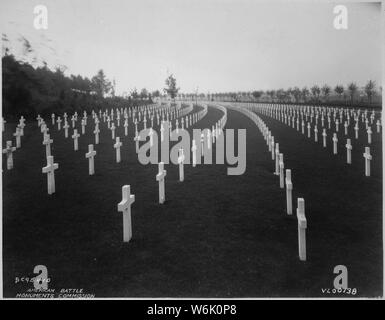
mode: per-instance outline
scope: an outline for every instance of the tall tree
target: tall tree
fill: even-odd
[[[302,88],[301,93],[303,101],[306,102],[307,100],[308,95],[309,97],[309,91],[307,87],[306,86]]]
[[[328,102],[328,100],[331,90],[330,85],[329,87],[326,83],[321,89],[322,94],[326,102],[327,100]]]
[[[334,89],[335,92],[339,97],[341,100],[342,95],[344,92],[344,86],[342,85],[336,85],[336,87]]]
[[[294,87],[292,91],[292,94],[294,98],[296,103],[298,103],[300,101],[301,95],[301,91],[298,87]]]
[[[135,88],[131,91],[130,95],[133,100],[138,100],[139,96],[139,95],[136,88]]]
[[[168,94],[171,98],[171,99],[175,99],[176,96],[180,88],[177,88],[176,83],[176,78],[175,78],[172,73],[166,80],[165,82],[166,86],[166,88],[164,88],[164,92]]]
[[[99,97],[103,97],[111,91],[112,86],[110,82],[106,77],[103,70],[101,69],[100,69],[97,74],[91,80],[93,89]]]
[[[148,93],[147,89],[143,88],[140,93],[140,97],[142,101],[143,100],[147,99],[148,95]]]
[[[369,80],[365,86],[365,92],[368,98],[369,105],[370,104],[372,103],[372,99],[375,92],[375,85],[376,87],[375,81]]]
[[[348,85],[348,89],[351,102],[352,105],[354,101],[354,97],[358,89],[357,85],[353,82],[349,84]]]
[[[321,90],[318,85],[315,85],[311,87],[310,90],[314,98],[314,100],[318,102],[319,101],[319,97],[321,92]]]

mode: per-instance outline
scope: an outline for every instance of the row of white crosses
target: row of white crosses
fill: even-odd
[[[279,184],[282,189],[286,187],[286,210],[288,215],[292,215],[293,208],[292,207],[292,192],[293,188],[292,177],[292,173],[290,169],[286,169],[286,180],[284,174],[284,162],[283,155],[279,150],[279,143],[275,140],[266,124],[254,111],[254,106],[249,104],[242,104],[239,106],[232,104],[227,107],[233,108],[249,117],[256,125],[262,134],[267,144],[268,150],[271,154],[272,159],[274,162],[274,174],[279,177]],[[305,202],[303,198],[297,198],[297,211],[298,233],[298,249],[299,259],[302,261],[306,261],[306,234],[307,222],[305,214]]]
[[[190,126],[194,125],[194,124],[202,119],[207,113],[208,108],[207,105],[204,105],[202,110],[201,110],[190,115]],[[166,120],[162,120],[160,127],[161,142],[162,141],[164,141],[164,134],[166,121],[168,123],[169,131],[171,136],[172,130],[172,124],[171,122]],[[135,135],[134,137],[136,153],[138,153],[139,149],[139,133],[136,127],[135,131]],[[150,135],[150,143],[152,147],[152,142],[153,130],[154,129],[150,128],[149,137]],[[177,134],[179,129],[178,125],[177,124],[175,130]],[[188,117],[187,114],[186,117]]]
[[[131,206],[135,201],[135,195],[132,195],[130,189],[130,185],[126,185],[122,187],[122,201],[118,205],[118,211],[123,213],[123,242],[129,242],[132,237],[132,227],[131,210]],[[159,204],[164,204],[166,199],[165,190],[165,179],[167,172],[164,168],[164,162],[158,162],[158,173],[156,176],[156,181],[158,181],[159,199]],[[184,181],[184,166],[185,156],[183,148],[179,148],[178,153],[179,181],[182,182]],[[227,118],[227,110],[222,107],[218,107],[224,109],[224,116],[217,122],[216,126],[217,130],[222,129],[225,125]],[[207,105],[202,109],[204,110],[199,111],[196,119],[201,119],[207,112]],[[192,143],[193,158],[194,160],[194,146],[196,152],[196,144],[194,139]],[[195,165],[196,163],[196,153],[195,155]],[[194,161],[193,159],[193,167],[194,165]],[[164,121],[162,121],[163,126]],[[88,150],[93,150],[92,148]]]
[[[292,125],[294,129],[295,117],[297,117],[297,131],[299,131],[299,116],[301,116],[302,135],[306,133],[304,131],[305,125],[304,118],[309,117],[310,122],[307,122],[307,137],[311,138],[311,123],[315,113],[316,114],[314,128],[314,141],[318,143],[318,130],[317,126],[318,110],[309,113],[300,107],[296,109],[292,106],[283,105],[261,104],[253,104],[252,107],[253,111],[260,112],[265,115],[270,116],[290,126],[290,117],[292,120]],[[358,126],[360,111],[356,111],[348,109],[339,112],[341,122],[345,111],[349,116],[349,121],[345,121],[345,135],[349,134],[348,133],[347,129],[349,125],[351,115],[356,122],[354,127],[355,131],[355,138],[358,139]],[[333,152],[335,156],[338,152],[338,140],[337,133],[339,130],[339,120],[336,116],[336,109],[334,108],[333,118],[335,119],[336,131],[332,136]],[[365,147],[365,152],[363,155],[365,159],[365,176],[369,172],[370,177],[370,162],[372,158],[369,147]],[[351,152],[353,148],[351,139],[347,138],[346,149],[346,154],[347,164],[351,164],[352,162]],[[362,119],[366,119],[365,122],[367,128],[368,142],[370,145],[372,141],[372,134],[371,127],[368,125],[369,121],[367,117],[367,111],[362,114]],[[322,137],[323,137],[322,142],[324,149],[327,145],[327,137],[326,128],[323,128]],[[373,111],[369,120],[373,123],[375,118],[375,114]],[[378,118],[377,123],[377,132],[380,133],[380,121]],[[318,107],[308,107],[304,109],[309,110],[317,109]],[[331,110],[324,112],[328,112],[329,115]],[[322,126],[325,123],[322,120]],[[323,111],[322,112],[322,118],[323,120]],[[330,120],[330,114],[328,118]]]
[[[12,141],[10,140],[6,141],[6,145],[5,149],[2,150],[2,153],[6,155],[7,169],[8,170],[9,170],[13,169],[14,165],[13,160],[13,154],[17,149],[21,148],[21,137],[24,136],[25,119],[22,115],[19,120],[19,123],[16,128],[16,132],[12,134],[15,138],[16,142],[16,146],[14,148],[12,145]],[[4,133],[6,120],[2,117],[2,130]]]
[[[344,132],[345,136],[348,135],[348,129],[352,118],[355,122],[354,131],[355,129],[355,138],[358,139],[359,124],[360,113],[363,122],[365,122],[365,129],[367,132],[369,145],[371,143],[372,133],[371,127],[369,125],[368,114],[367,110],[361,114],[360,110],[348,109],[336,109],[338,108],[329,109],[324,107],[319,112],[319,107],[307,107],[288,105],[256,104],[259,110],[266,115],[274,118],[286,124],[295,128],[295,121],[297,124],[297,131],[299,131],[299,124],[301,120],[302,133],[304,135],[305,119],[307,123],[308,135],[310,139],[310,133],[311,125],[314,119],[314,127],[315,139],[317,139],[318,123],[319,116],[321,115],[321,123],[324,133],[326,129],[324,124],[325,116],[327,113],[328,123],[328,129],[331,129],[331,116],[335,124],[335,131],[339,133],[339,125],[344,123]],[[377,133],[380,133],[381,122],[378,118],[376,123],[377,129]],[[370,117],[371,126],[374,122],[375,118],[375,113],[373,110]],[[344,121],[344,115],[346,115],[346,120]]]

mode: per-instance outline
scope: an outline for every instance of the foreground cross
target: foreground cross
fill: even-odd
[[[42,172],[45,173],[47,173],[47,179],[48,193],[49,195],[55,193],[55,180],[54,171],[58,169],[58,164],[56,163],[54,163],[54,159],[53,156],[49,156],[48,158],[47,156],[47,166],[42,168]]]
[[[94,166],[94,158],[96,154],[96,150],[95,152],[94,147],[91,143],[89,146],[88,144],[88,153],[85,154],[85,157],[89,159],[89,175],[94,175],[95,171]]]
[[[298,224],[298,239],[299,257],[301,261],[306,261],[306,234],[307,222],[305,214],[305,203],[303,198],[298,198],[297,216]]]
[[[159,166],[159,169],[156,179],[159,183],[159,203],[162,204],[165,202],[165,177],[168,171],[164,170],[164,162],[160,162],[158,166]]]
[[[130,190],[130,185],[124,185],[122,188],[122,200],[118,205],[118,211],[123,213],[123,240],[124,242],[128,242],[131,240],[132,236],[131,212],[131,206],[135,201],[135,195],[131,195]]]

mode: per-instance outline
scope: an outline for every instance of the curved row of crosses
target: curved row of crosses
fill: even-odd
[[[293,128],[296,124],[297,131],[299,131],[299,124],[301,121],[301,133],[305,135],[305,120],[307,123],[307,138],[311,138],[311,131],[313,125],[314,138],[314,142],[318,142],[318,123],[320,117],[323,140],[323,147],[326,148],[327,144],[327,129],[331,130],[333,123],[335,127],[335,131],[332,136],[333,150],[335,156],[338,152],[338,139],[337,135],[340,131],[340,126],[343,122],[344,130],[344,136],[348,136],[349,129],[354,120],[355,141],[359,138],[360,122],[364,123],[367,136],[367,142],[369,146],[372,142],[372,136],[373,132],[371,126],[375,124],[377,128],[377,133],[381,133],[381,112],[377,114],[377,121],[375,122],[376,118],[376,114],[374,110],[369,114],[368,110],[363,111],[359,109],[337,108],[300,106],[284,105],[258,104],[247,105],[255,112],[258,112],[275,119]],[[370,147],[365,146],[363,156],[365,159],[365,175],[369,177],[371,173],[370,166],[370,162],[372,159],[370,152]],[[352,158],[351,153],[353,148],[352,139],[347,138],[346,143],[346,160],[347,164],[352,164]],[[327,119],[328,127],[325,126],[325,116]]]
[[[151,133],[155,124],[160,128],[161,135],[166,123],[170,128],[170,133],[178,131],[178,123],[180,118],[181,129],[188,128],[206,116],[209,108],[205,104],[202,109],[193,113],[194,106],[190,104],[185,107],[180,106],[157,106],[153,105],[127,109],[113,109],[96,112],[92,110],[91,117],[84,110],[82,119],[77,112],[70,116],[64,113],[62,117],[51,114],[51,130],[64,131],[64,137],[69,138],[70,120],[73,131],[72,137],[74,151],[79,151],[79,138],[86,133],[86,127],[94,123],[95,146],[99,144],[99,135],[102,123],[111,133],[111,137],[114,142],[113,146],[116,150],[116,163],[121,162],[121,155],[120,151],[122,144],[119,137],[116,137],[116,129],[124,125],[124,135],[128,136],[128,122],[130,117],[135,127],[135,133],[134,140],[137,145],[136,149],[138,150],[139,138],[139,126],[147,130],[147,119],[151,120],[151,126],[147,131],[151,141]],[[44,119],[38,114],[37,123],[43,136],[42,144],[45,148],[47,165],[42,168],[42,172],[47,174],[47,193],[51,194],[55,193],[55,170],[59,169],[59,164],[54,162],[54,157],[51,152],[52,139],[49,133],[50,129]],[[210,149],[211,145],[220,136],[227,119],[227,111],[219,106],[214,106],[224,111],[224,115],[212,127],[212,131],[206,128],[200,137],[201,146],[198,150],[196,140],[192,141],[193,166],[197,165],[197,157],[204,154],[197,151]],[[130,223],[128,226],[127,213],[129,215],[128,202],[134,199],[130,194],[130,185],[122,187],[123,199],[117,208],[123,212],[124,232],[124,241],[129,241],[132,233]],[[16,128],[16,147],[12,147],[12,141],[7,141],[7,148],[2,151],[7,155],[7,166],[9,170],[13,168],[13,153],[16,149],[21,147],[21,138],[24,134],[25,118],[21,117]],[[159,172],[156,178],[159,182],[159,203],[164,203],[165,195],[164,178],[167,174],[161,161],[159,167]],[[88,144],[88,151],[85,156],[89,164],[89,175],[95,175],[94,159],[97,153],[93,144]],[[180,181],[184,179],[183,169],[184,161],[184,152],[182,149],[178,158]],[[175,121],[175,130],[171,131],[172,121]],[[80,123],[81,129],[79,134],[76,126]],[[3,131],[6,120],[3,119]],[[61,125],[64,120],[64,126]]]
[[[279,177],[280,188],[284,189],[286,185],[286,210],[288,215],[292,215],[293,208],[292,201],[292,194],[293,186],[291,178],[291,170],[286,168],[286,177],[285,179],[283,153],[279,153],[279,143],[276,141],[276,149],[272,148],[271,137],[273,142],[275,138],[271,136],[271,132],[263,120],[255,113],[250,110],[250,106],[231,104],[226,104],[226,107],[242,113],[252,120],[256,125],[266,141],[268,149],[271,154],[272,160],[275,161],[275,171],[273,174]],[[306,236],[307,220],[305,214],[305,200],[302,198],[297,198],[297,211],[298,231],[298,235],[299,257],[301,261],[306,261]]]

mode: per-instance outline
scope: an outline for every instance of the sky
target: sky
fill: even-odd
[[[7,35],[11,47],[15,54],[20,51],[17,39],[23,36],[31,43],[37,61],[47,61],[49,66],[66,65],[66,74],[79,74],[90,78],[102,68],[110,80],[115,79],[117,93],[144,88],[151,91],[164,88],[164,83],[168,74],[173,73],[182,92],[201,92],[205,93],[261,90],[329,84],[333,86],[339,83],[345,84],[354,81],[361,86],[371,78],[381,85],[381,3],[344,3],[348,10],[348,30],[336,30],[333,25],[334,17],[333,8],[340,3],[315,1],[274,1],[266,2],[254,0],[44,0],[0,0],[0,24],[2,32]],[[33,26],[34,15],[33,10],[36,5],[45,5],[48,10],[48,29],[36,30]]]

